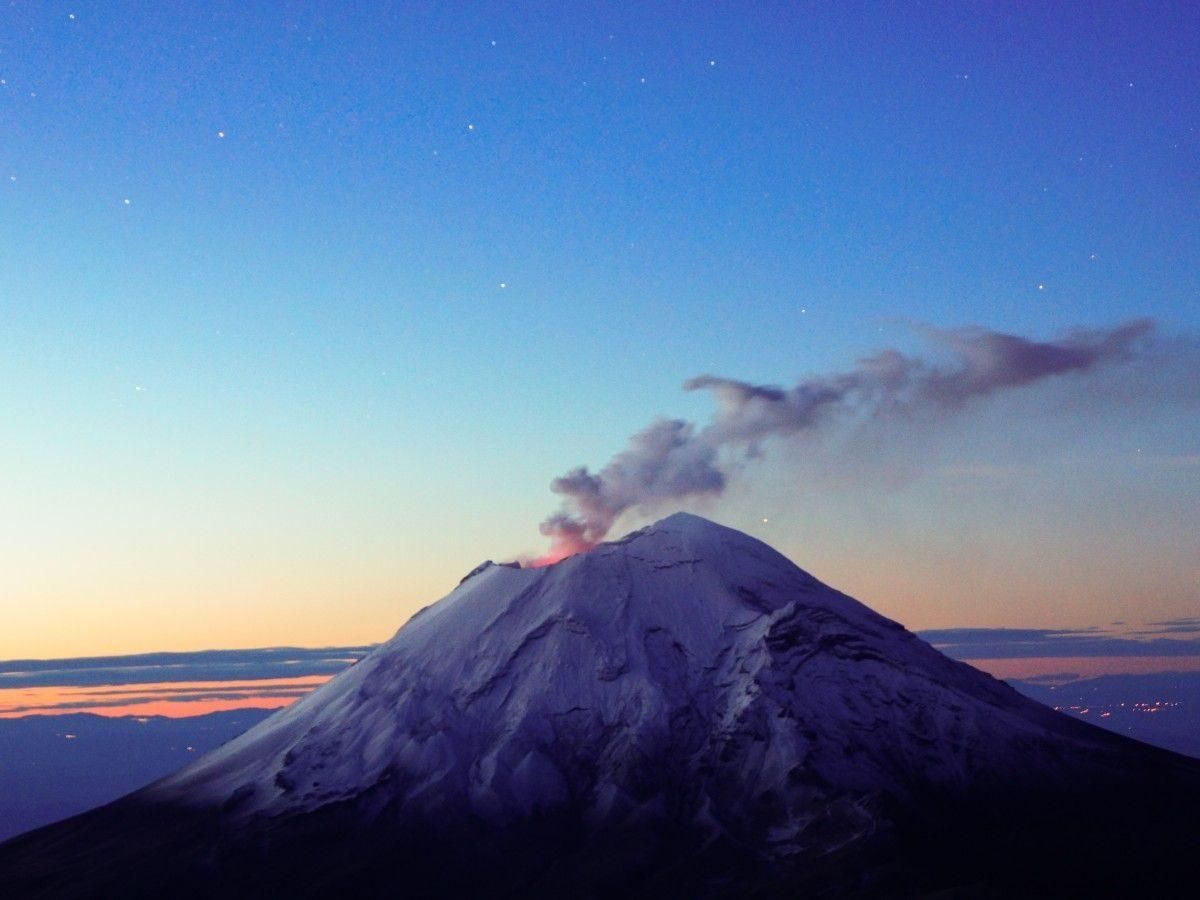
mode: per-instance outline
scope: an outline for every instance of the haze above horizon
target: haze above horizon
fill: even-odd
[[[0,415],[8,427],[0,446],[1,658],[92,656],[173,648],[363,645],[382,640],[481,560],[543,554],[539,524],[559,506],[619,533],[682,507],[761,537],[820,578],[912,628],[1082,629],[1100,623],[1181,620],[1200,613],[1200,232],[1199,228],[1200,10],[1193,4],[1024,8],[642,4],[595,3],[497,8],[202,4],[185,9],[120,2],[97,7],[10,4],[0,15]]]

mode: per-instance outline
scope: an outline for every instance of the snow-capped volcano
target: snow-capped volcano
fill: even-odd
[[[38,847],[67,846],[102,827],[124,829],[122,847],[144,848],[158,884],[179,892],[219,885],[227,894],[245,879],[263,890],[310,894],[341,885],[372,893],[402,876],[413,890],[534,894],[771,895],[805,886],[849,894],[906,890],[938,881],[927,840],[951,816],[945,884],[991,877],[961,848],[964,836],[1007,827],[1041,797],[1048,819],[1102,793],[1115,803],[1162,787],[1199,797],[1197,769],[1182,758],[1133,744],[1035,704],[985,674],[945,657],[900,626],[820,582],[753,537],[680,513],[614,542],[538,570],[485,562],[444,599],[415,615],[392,639],[312,694],[179,773],[107,809],[0,848],[0,888],[8,873],[37,871]],[[101,873],[121,869],[106,857]]]
[[[1052,748],[1051,760],[1081,741],[1093,752],[1095,735],[966,665],[950,660],[893,622],[822,584],[761,542],[693,515],[679,513],[623,539],[539,570],[484,563],[443,600],[417,614],[388,642],[322,688],[152,790],[155,797],[274,816],[296,813],[359,795],[389,777],[395,805],[429,815],[449,806],[500,822],[582,800],[598,821],[629,815],[661,798],[646,795],[641,765],[670,758],[675,779],[699,785],[705,773],[729,769],[739,787],[733,809],[718,796],[697,795],[693,814],[716,832],[731,826],[747,805],[776,807],[769,826],[771,844],[781,852],[804,845],[815,801],[853,797],[843,810],[848,837],[873,827],[869,815],[857,822],[858,800],[879,789],[918,784],[960,785]]]

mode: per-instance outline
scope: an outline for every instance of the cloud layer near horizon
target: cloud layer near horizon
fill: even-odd
[[[660,418],[632,436],[627,446],[596,472],[580,465],[553,480],[550,488],[563,498],[563,508],[540,523],[540,531],[552,540],[551,550],[540,562],[551,562],[601,542],[622,513],[644,504],[722,494],[733,468],[762,455],[765,441],[818,431],[852,419],[908,418],[932,410],[947,416],[991,396],[1029,386],[1057,376],[1083,375],[1104,365],[1132,360],[1149,344],[1153,330],[1152,320],[1141,318],[1100,330],[1076,329],[1053,341],[1040,341],[977,327],[941,329],[921,325],[917,330],[941,359],[937,362],[889,349],[878,351],[846,371],[806,378],[789,388],[756,384],[705,373],[683,383],[686,391],[706,391],[715,402],[715,412],[703,427],[681,419]]]
[[[1187,618],[1153,623],[1135,630],[1112,631],[1103,629],[952,628],[923,630],[916,633],[946,655],[962,660],[989,659],[1085,658],[1112,657],[1200,657],[1200,620]]]
[[[292,678],[317,675],[333,675],[371,651],[372,645],[322,648],[273,648],[150,653],[133,655],[43,660],[0,660],[0,688],[63,687],[108,686],[250,679]]]

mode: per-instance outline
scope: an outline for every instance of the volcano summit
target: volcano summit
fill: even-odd
[[[349,896],[636,897],[913,896],[948,890],[953,896],[1182,895],[1197,882],[1199,763],[1097,729],[1023,698],[1002,682],[944,656],[901,627],[817,580],[759,541],[696,516],[679,515],[539,570],[484,563],[444,599],[415,615],[392,639],[315,692],[176,774],[114,804],[0,845],[0,895],[12,897]]]

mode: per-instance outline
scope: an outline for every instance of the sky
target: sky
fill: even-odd
[[[684,422],[720,475],[720,489],[623,493],[608,534],[686,507],[763,538],[819,577],[913,628],[1076,628],[1189,617],[1200,611],[1199,225],[1200,11],[1192,4],[521,4],[155,4],[12,3],[0,15],[0,658],[43,658],[213,648],[357,645],[381,641],[483,559],[536,558],[547,546],[538,525],[575,496],[549,486],[581,465],[598,474],[656,421]],[[890,348],[911,362],[900,394],[862,385],[811,424],[728,441],[728,396],[682,386],[702,374],[746,386],[825,387]],[[1136,340],[1085,364],[1019,369],[948,403],[927,388],[1015,370],[978,350],[1007,335],[1019,361],[1078,358],[1130,323],[1143,323]]]

